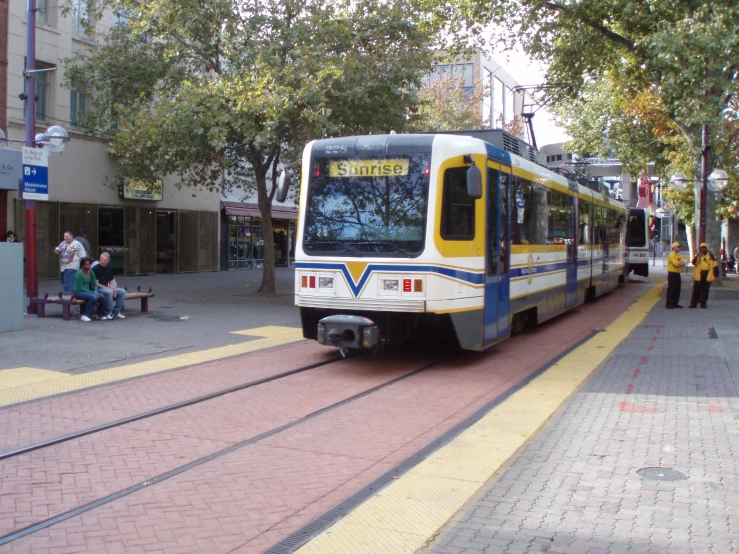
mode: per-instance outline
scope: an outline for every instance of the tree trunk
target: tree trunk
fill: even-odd
[[[696,226],[686,226],[686,233],[689,251],[689,257],[691,261],[695,254],[696,250],[695,240],[696,241]]]
[[[709,249],[714,255],[719,263],[719,267],[721,270],[720,259],[721,230],[716,214],[716,210],[715,193],[709,190],[707,192],[706,217],[706,242],[708,243]],[[722,271],[719,271],[719,276],[715,279],[714,284],[718,286],[722,286],[723,277]]]
[[[271,213],[271,200],[267,192],[266,179],[265,172],[260,171],[256,173],[256,178],[258,197],[258,201],[262,222],[262,228],[264,243],[264,252],[263,273],[262,282],[257,292],[269,296],[276,292],[275,271],[275,254],[273,228]]]

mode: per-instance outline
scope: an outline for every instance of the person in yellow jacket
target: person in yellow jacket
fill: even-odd
[[[699,252],[694,257],[692,262],[695,267],[693,275],[694,280],[692,294],[689,308],[696,308],[697,304],[700,303],[701,308],[707,308],[707,303],[710,287],[710,283],[714,281],[715,277],[715,273],[714,268],[718,267],[718,263],[713,253],[708,250],[708,246],[705,242],[700,244]]]
[[[682,269],[686,264],[685,259],[679,254],[680,244],[676,242],[672,244],[672,251],[668,256],[667,260],[668,264],[668,284],[666,298],[666,309],[682,308],[683,306],[679,305],[679,300],[681,289],[681,273]]]

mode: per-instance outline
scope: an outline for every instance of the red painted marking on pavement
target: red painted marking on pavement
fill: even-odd
[[[706,412],[713,413],[723,413],[724,409],[712,403],[709,408],[704,408]]]
[[[654,346],[652,345],[647,348],[647,352],[651,352],[654,348]]]
[[[648,361],[648,357],[644,356],[646,357],[643,357],[640,363],[640,365],[646,365],[647,361]]]
[[[646,406],[630,403],[631,402],[621,401],[620,404],[620,411],[628,413],[664,413],[664,411],[651,408]]]
[[[626,391],[626,394],[630,394],[632,393],[634,389],[634,385],[633,384],[629,384]]]
[[[639,374],[640,374],[640,370],[638,369],[637,368],[634,372],[633,377],[634,379],[638,378]]]
[[[654,336],[656,337],[652,337],[651,341],[652,339],[652,341],[656,341],[658,337]]]
[[[661,330],[656,330],[656,334],[660,334],[661,332]]]

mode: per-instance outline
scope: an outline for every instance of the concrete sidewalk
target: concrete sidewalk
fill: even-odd
[[[24,331],[0,333],[0,380],[4,369],[28,367],[73,373],[85,372],[132,361],[142,361],[160,356],[185,353],[253,340],[233,333],[240,330],[274,325],[292,327],[300,327],[298,310],[293,305],[294,269],[278,268],[276,272],[277,295],[269,298],[254,295],[262,279],[262,270],[253,270],[131,277],[119,276],[119,283],[134,291],[137,286],[152,287],[156,296],[149,300],[149,313],[141,313],[139,300],[126,305],[126,320],[80,322],[78,318],[63,322],[61,305],[48,305],[46,319],[29,316],[24,317]],[[39,290],[55,297],[61,290],[61,283],[56,281],[41,281]]]
[[[552,421],[500,471],[440,531],[422,551],[443,554],[516,552],[605,553],[628,552],[739,552],[739,393],[739,277],[731,274],[722,286],[712,286],[707,310],[687,310],[692,280],[684,275],[681,302],[687,309],[666,311],[663,297],[639,327],[626,339]],[[664,268],[649,266],[653,276],[664,277]]]

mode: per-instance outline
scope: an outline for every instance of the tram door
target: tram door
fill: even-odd
[[[571,228],[570,233],[571,238],[567,239],[566,280],[566,300],[565,298],[566,307],[570,307],[577,303],[577,279],[578,257],[578,246],[577,242],[578,230],[578,224],[573,215],[578,213],[578,197],[572,196],[567,199],[571,202],[570,211],[570,224]]]
[[[485,319],[484,340],[485,344],[508,334],[509,288],[509,233],[508,202],[509,174],[493,168],[488,168],[487,177],[486,271],[485,284]]]

